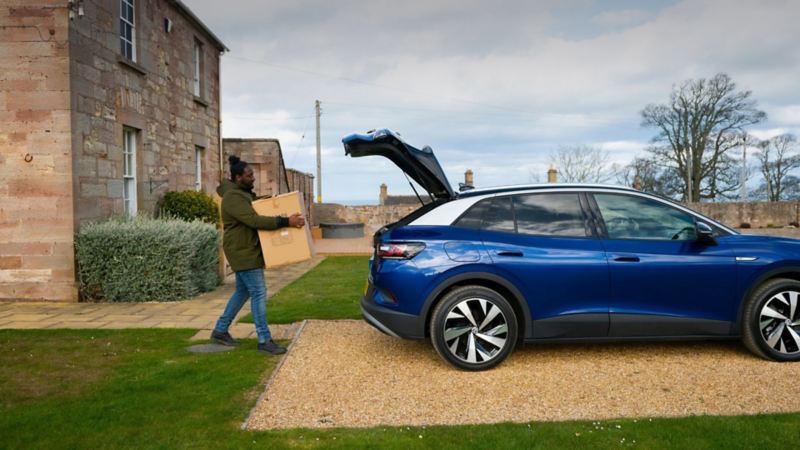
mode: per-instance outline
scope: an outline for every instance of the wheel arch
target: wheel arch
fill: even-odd
[[[425,318],[424,327],[425,337],[430,337],[429,330],[431,314],[436,304],[449,292],[459,287],[471,285],[482,286],[494,290],[508,300],[515,312],[519,329],[518,338],[520,342],[529,336],[532,331],[532,324],[530,310],[523,294],[512,282],[498,275],[482,272],[467,272],[455,275],[441,282],[426,298],[422,311]]]
[[[790,266],[785,266],[769,269],[757,277],[748,287],[744,292],[739,301],[737,317],[734,327],[733,334],[742,334],[742,326],[743,316],[746,304],[751,295],[763,284],[773,279],[780,278],[792,279],[796,281],[800,282],[800,265],[792,265]]]

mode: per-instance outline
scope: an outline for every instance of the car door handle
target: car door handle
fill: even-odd
[[[524,254],[520,251],[498,251],[495,253],[499,256],[522,257],[523,255]]]
[[[621,262],[639,262],[640,258],[636,256],[616,256],[615,258],[614,256],[614,261]]]

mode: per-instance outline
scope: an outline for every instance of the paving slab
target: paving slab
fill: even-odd
[[[107,303],[4,302],[0,302],[0,328],[30,329],[35,328],[94,328],[115,329],[148,327],[159,328],[196,328],[210,331],[224,308],[235,287],[234,276],[228,276],[224,285],[211,292],[202,294],[191,300],[168,302]],[[324,256],[318,256],[307,261],[266,270],[265,274],[268,286],[268,296],[272,296],[323,261]],[[247,314],[251,308],[246,306],[240,313],[237,319]],[[254,329],[251,323],[249,328]]]

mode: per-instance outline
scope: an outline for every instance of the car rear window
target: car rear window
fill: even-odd
[[[483,228],[490,231],[511,232],[516,232],[516,230],[510,196],[496,197],[492,200],[484,219]]]
[[[481,228],[484,216],[489,208],[491,204],[492,199],[487,199],[478,202],[472,206],[459,218],[452,224],[458,227],[478,229]]]
[[[523,234],[555,236],[587,237],[587,229],[577,193],[549,193],[547,194],[527,194],[514,196],[514,213],[516,220],[518,233]]]

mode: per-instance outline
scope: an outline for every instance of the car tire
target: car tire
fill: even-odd
[[[747,348],[755,354],[763,358],[774,361],[800,361],[800,282],[790,279],[774,279],[766,282],[757,288],[748,299],[745,305],[742,318],[743,342]]]
[[[462,370],[477,371],[489,369],[503,362],[513,350],[518,338],[518,327],[516,315],[508,300],[494,290],[481,286],[463,286],[448,292],[438,303],[432,313],[429,328],[431,340],[436,351],[445,361]]]

